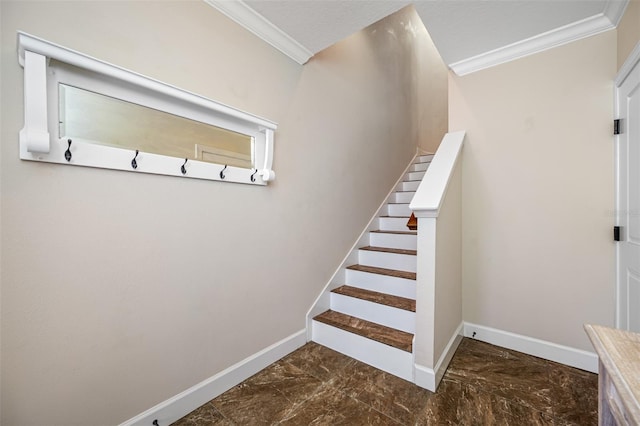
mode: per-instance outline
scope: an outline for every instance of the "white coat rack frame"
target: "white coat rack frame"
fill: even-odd
[[[18,57],[20,65],[24,68],[24,127],[20,132],[20,159],[27,160],[110,169],[258,185],[265,185],[276,177],[272,168],[276,123],[120,67],[22,32],[18,32]],[[58,83],[70,84],[80,88],[208,124],[253,137],[253,168],[249,169],[144,152],[136,150],[114,147],[57,137],[57,130],[58,93],[56,89]]]

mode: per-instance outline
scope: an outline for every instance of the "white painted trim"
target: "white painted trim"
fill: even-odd
[[[440,208],[445,196],[449,182],[458,160],[461,151],[465,136],[464,130],[452,133],[446,133],[423,178],[409,207],[414,213],[416,217],[438,217]]]
[[[274,47],[301,65],[305,64],[313,54],[313,53],[261,15],[241,0],[203,0],[208,4],[216,9],[261,39]]]
[[[615,28],[614,23],[603,13],[593,16],[511,44],[456,62],[448,65],[458,76],[462,76],[530,55],[534,54],[597,34]]]
[[[616,28],[625,12],[630,0],[608,0],[605,6],[603,14],[610,20]]]
[[[304,345],[306,343],[305,330],[301,330],[266,348],[175,396],[120,424],[120,426],[132,426],[136,425],[145,426],[151,425],[153,421],[157,419],[160,425],[168,425],[183,417],[195,409],[247,379],[261,370]]]
[[[397,185],[403,181],[405,175],[413,164],[418,154],[418,150],[416,150],[416,154],[409,163],[394,185],[392,187],[364,229],[347,254],[343,259],[340,265],[334,273],[319,295],[315,300],[307,312],[306,316],[307,332],[307,339],[312,341],[312,318],[330,308],[330,291],[346,283],[346,267],[350,265],[358,263],[359,248],[363,246],[369,245],[369,232],[378,229],[378,217],[385,208],[391,197],[396,190]]]
[[[46,57],[32,52],[24,52],[21,63],[24,68],[24,126],[19,135],[21,145],[25,147],[27,151],[32,152],[49,153],[50,147],[48,125],[47,103],[41,101],[47,97],[47,77],[46,79],[47,68]]]
[[[615,80],[615,87],[617,88],[621,86],[629,75],[636,64],[640,63],[640,40],[636,45],[623,64],[617,74]]]
[[[20,133],[20,158],[24,160],[93,167],[127,171],[259,185],[264,185],[276,177],[272,169],[274,138],[276,123],[162,82],[25,33],[18,32],[18,61],[24,68],[24,86],[25,124]],[[57,127],[57,117],[52,112],[57,106],[57,89],[52,91],[50,85],[75,82],[74,86],[166,112],[244,134],[254,138],[255,168],[262,167],[256,174],[254,169],[235,168],[229,167],[222,176],[223,165],[191,160],[186,163],[184,159],[141,152],[138,158],[139,167],[134,170],[131,166],[131,160],[135,154],[135,149],[128,149],[109,147],[74,138],[71,149],[72,161],[66,161],[64,153],[67,149],[66,141],[46,132]],[[181,173],[181,166],[184,162],[188,173]],[[62,64],[49,63],[52,58]],[[55,69],[55,76],[46,73]],[[74,71],[75,67],[82,71]]]
[[[455,332],[454,332],[433,369],[428,367],[417,364],[415,364],[415,384],[430,391],[435,392],[446,371],[446,370],[458,347],[463,337],[462,333],[465,324],[462,321]]]
[[[522,335],[471,323],[464,322],[464,336],[509,349],[517,351],[534,356],[591,372],[598,373],[598,358],[595,353],[582,350]],[[474,332],[477,334],[473,337]]]
[[[620,107],[621,103],[620,94],[620,88],[631,73],[635,66],[640,66],[640,40],[626,59],[619,71],[615,79],[614,96],[614,118],[620,118]],[[620,276],[620,244],[615,244],[615,281],[616,285],[615,294],[615,304],[616,308],[615,317],[615,324],[616,328],[625,328],[626,321],[624,317],[623,300],[625,293],[621,285],[622,281]],[[620,166],[621,162],[620,147],[620,135],[616,135],[614,147],[614,177],[615,199],[614,204],[616,212],[620,212]],[[614,219],[614,225],[620,225],[620,218],[617,214]]]
[[[277,129],[277,124],[271,121],[179,88],[107,62],[103,61],[82,53],[56,44],[23,32],[18,32],[18,46],[19,62],[23,66],[25,51],[29,51],[76,67],[103,75],[177,99],[200,106],[227,116],[273,130]]]

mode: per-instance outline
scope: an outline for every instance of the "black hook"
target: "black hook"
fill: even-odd
[[[224,172],[227,168],[227,166],[226,164],[222,170],[221,169],[219,176],[220,174],[220,178],[224,180],[226,176],[225,176]]]
[[[189,158],[185,158],[184,164],[181,167],[181,172],[184,176],[187,172],[186,167],[185,167],[187,163],[188,159]]]
[[[155,426],[159,426],[159,423],[157,419],[156,419],[151,423]]]
[[[64,154],[65,158],[68,162],[70,162],[72,157],[72,154],[70,150],[70,147],[72,143],[72,139],[68,139],[68,148],[65,152]]]
[[[254,169],[256,170],[251,174],[250,178],[251,182],[255,182],[255,177],[254,177],[255,175],[258,171],[258,169]]]
[[[137,169],[137,163],[136,159],[139,153],[139,150],[136,150],[135,153],[135,155],[131,162],[131,165],[133,169]]]

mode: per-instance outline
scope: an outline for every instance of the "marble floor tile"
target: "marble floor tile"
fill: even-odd
[[[460,345],[437,391],[433,393],[315,343],[309,343],[176,422],[176,426],[215,425],[473,425],[597,425],[597,375],[470,339],[465,338]]]
[[[323,381],[327,381],[339,374],[347,367],[353,364],[356,360],[326,347],[313,343],[309,343],[300,348],[282,359],[282,361],[286,362],[302,370]]]
[[[476,389],[473,386],[444,378],[437,392],[429,400],[417,418],[416,425],[554,425],[553,417],[524,405],[513,402],[505,398]]]
[[[189,414],[173,424],[173,426],[217,426],[229,426],[234,424],[228,420],[215,408],[211,402],[210,402],[189,413]]]
[[[414,424],[420,410],[434,394],[411,383],[385,372],[358,361],[356,361],[353,365],[346,369],[343,374],[333,380],[330,384],[347,395],[370,406],[374,409],[403,424]]]
[[[372,407],[346,395],[331,386],[323,386],[322,390],[304,404],[300,406],[282,421],[278,424],[285,425],[361,425],[398,425],[400,424],[373,409]]]

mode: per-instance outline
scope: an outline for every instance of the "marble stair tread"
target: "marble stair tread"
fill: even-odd
[[[382,268],[362,265],[357,264],[346,267],[347,269],[354,270],[376,274],[384,275],[413,280],[416,280],[416,273],[412,272]]]
[[[410,216],[394,216],[382,215],[377,217],[382,218],[402,218],[409,219]]]
[[[417,250],[404,249],[400,249],[381,247],[370,246],[366,246],[364,247],[360,247],[359,250],[372,251],[390,253],[396,254],[413,255],[417,255]]]
[[[417,235],[417,231],[401,231],[383,230],[374,230],[369,232],[378,233],[394,234],[405,235]]]
[[[359,299],[371,302],[396,308],[408,311],[415,312],[416,308],[416,301],[411,299],[373,291],[344,285],[333,290],[332,293],[334,293]]]
[[[407,352],[412,352],[412,346],[413,334],[405,332],[361,319],[356,317],[343,314],[330,310],[328,310],[312,319],[326,324],[364,337]]]

